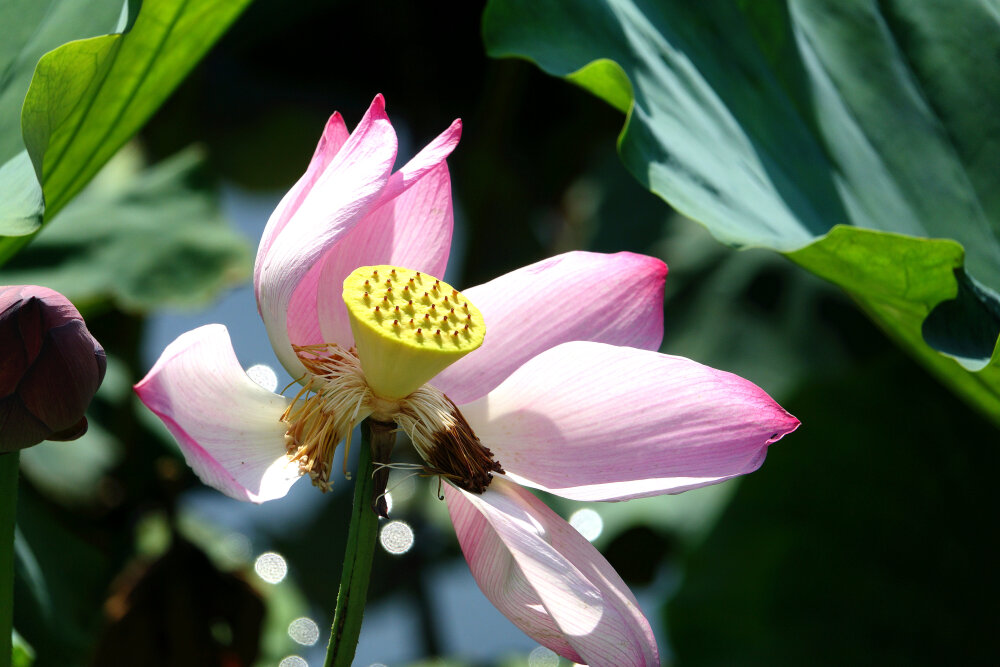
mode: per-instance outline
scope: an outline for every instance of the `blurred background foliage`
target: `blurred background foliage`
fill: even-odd
[[[0,283],[37,283],[71,296],[110,355],[107,377],[91,409],[89,434],[74,443],[47,443],[24,452],[18,511],[16,603],[17,664],[53,665],[319,665],[336,592],[351,485],[342,481],[326,496],[300,483],[287,499],[258,507],[234,502],[199,485],[161,425],[140,407],[130,390],[168,341],[191,326],[219,320],[231,328],[244,365],[272,360],[246,284],[256,241],[276,201],[303,171],[327,116],[338,109],[353,127],[377,92],[385,93],[404,159],[458,116],[464,120],[464,138],[450,160],[458,229],[448,280],[470,286],[554,253],[577,248],[650,253],[668,262],[664,350],[743,375],[765,388],[803,422],[801,430],[772,449],[762,469],[745,479],[677,496],[587,507],[601,517],[594,542],[637,593],[669,664],[995,664],[1000,656],[991,632],[1000,621],[991,527],[998,508],[990,477],[997,463],[997,428],[954,396],[888,340],[844,293],[772,251],[730,249],[643,187],[614,150],[624,118],[613,105],[546,75],[529,62],[487,58],[481,31],[482,4],[450,3],[446,17],[402,0],[373,3],[255,0],[202,60],[198,59],[244,4],[145,1],[141,10],[172,15],[150,39],[180,39],[185,58],[151,93],[124,73],[119,92],[94,97],[133,122],[118,129],[97,113],[86,164],[101,165],[138,127],[142,131],[70,202],[77,177],[52,180],[58,216],[30,197],[0,211],[0,231],[46,223],[39,236],[0,268]],[[402,555],[378,552],[357,664],[555,665],[478,594],[431,483],[398,477],[391,517],[411,525],[414,547]],[[68,0],[53,0],[24,49],[0,55],[16,65],[0,90],[0,139],[7,141],[13,96],[25,94],[31,62],[60,42],[141,23],[115,1],[81,20]],[[17,142],[0,143],[2,167],[30,182]],[[121,39],[89,44],[113,64],[127,64]],[[584,505],[547,497],[564,517],[574,516]],[[0,257],[22,247],[24,236],[0,240]],[[210,33],[162,30],[188,20]],[[0,7],[4,25],[13,25],[13,3]],[[221,13],[212,20],[191,11],[200,5]],[[688,15],[685,32],[708,29]],[[138,43],[148,32],[125,34]]]

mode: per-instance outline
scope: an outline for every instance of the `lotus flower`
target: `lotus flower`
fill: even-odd
[[[0,286],[0,425],[0,452],[10,452],[37,444],[43,440],[72,440],[84,435],[88,426],[85,412],[102,381],[106,370],[106,356],[102,347],[89,332],[81,315],[65,296],[48,288],[31,285]]]
[[[333,451],[363,417],[393,423],[408,433],[430,474],[439,476],[461,547],[480,587],[498,609],[532,638],[572,661],[594,665],[659,665],[652,629],[623,581],[590,543],[525,488],[531,487],[576,500],[611,501],[685,491],[753,471],[761,465],[768,446],[796,428],[799,422],[751,382],[680,357],[659,354],[665,264],[637,254],[568,253],[528,266],[461,293],[439,280],[447,263],[453,219],[447,158],[460,137],[458,120],[399,170],[392,173],[398,143],[379,96],[351,135],[337,113],[329,120],[309,168],[272,214],[259,247],[253,276],[259,310],[280,361],[303,388],[293,400],[270,392],[250,380],[236,359],[225,327],[211,324],[179,336],[135,389],[144,403],[164,420],[191,466],[204,482],[235,498],[257,502],[280,498],[301,475],[328,489]]]

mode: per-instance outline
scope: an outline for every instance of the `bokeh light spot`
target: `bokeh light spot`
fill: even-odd
[[[257,384],[269,391],[273,392],[277,389],[278,379],[274,370],[269,366],[265,364],[256,364],[246,370],[247,375]]]
[[[308,667],[308,661],[297,655],[291,655],[286,657],[279,663],[279,667]]]
[[[383,527],[380,533],[380,541],[383,548],[391,554],[398,555],[405,553],[411,548],[414,542],[414,534],[412,529],[407,523],[397,520],[388,523]]]
[[[288,568],[285,559],[279,554],[275,552],[266,552],[257,557],[254,568],[258,576],[267,583],[276,584],[282,581],[287,574]]]
[[[558,667],[559,663],[559,655],[544,646],[540,646],[531,651],[528,657],[528,663],[529,667]]]
[[[307,617],[303,617],[295,619],[291,622],[288,628],[288,634],[296,643],[307,646],[311,646],[317,643],[320,633],[318,626],[315,621]]]
[[[585,508],[577,511],[572,514],[569,519],[569,523],[589,541],[594,541],[601,533],[603,529],[603,521],[599,513],[591,509]]]

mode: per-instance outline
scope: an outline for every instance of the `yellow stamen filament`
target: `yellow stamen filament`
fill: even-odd
[[[281,418],[289,425],[285,438],[286,450],[290,460],[298,462],[300,473],[309,475],[314,485],[325,492],[330,489],[330,467],[339,441],[345,440],[344,472],[347,477],[346,464],[354,425],[372,412],[368,406],[371,395],[356,356],[334,345],[322,344],[306,346],[293,346],[300,360],[309,372],[308,378]]]

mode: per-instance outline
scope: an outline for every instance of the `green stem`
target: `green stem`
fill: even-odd
[[[355,490],[349,531],[336,607],[324,667],[349,667],[353,660],[361,628],[378,528],[378,518],[372,508],[372,502],[375,484],[373,473],[373,449],[380,451],[395,440],[394,425],[386,425],[366,420],[362,424],[362,441],[359,454],[359,464],[355,479]]]
[[[12,656],[14,561],[14,536],[16,511],[19,452],[0,454],[0,667],[10,667]]]

